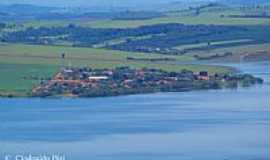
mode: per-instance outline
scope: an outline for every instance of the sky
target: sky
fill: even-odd
[[[119,6],[132,5],[141,5],[154,3],[158,3],[158,4],[162,3],[166,3],[178,1],[197,1],[195,0],[0,0],[0,4],[15,4],[13,3],[20,4],[30,4],[48,6],[86,6],[113,5]]]

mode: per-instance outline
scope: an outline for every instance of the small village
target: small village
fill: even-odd
[[[82,97],[100,97],[124,95],[148,93],[165,92],[180,92],[194,90],[207,89],[236,88],[240,85],[247,86],[258,83],[262,83],[262,80],[249,75],[240,75],[218,74],[210,74],[205,71],[203,71],[196,73],[187,70],[183,70],[180,72],[168,72],[158,69],[150,69],[146,68],[140,69],[135,69],[128,67],[120,67],[113,69],[102,69],[80,68],[64,68],[51,79],[49,80],[44,80],[36,87],[32,91],[31,96],[45,97],[50,96],[59,96]]]

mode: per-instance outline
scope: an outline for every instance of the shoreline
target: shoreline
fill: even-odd
[[[4,96],[0,94],[0,99],[39,99],[43,100],[50,99],[88,99],[105,98],[123,97],[132,96],[138,96],[156,94],[163,94],[169,93],[167,94],[174,93],[179,93],[192,92],[209,91],[223,91],[236,90],[240,89],[249,88],[255,86],[263,85],[264,83],[262,84],[256,84],[252,86],[248,87],[229,88],[213,89],[214,88],[204,89],[197,89],[181,91],[156,92],[147,92],[143,93],[125,94],[119,95],[105,96],[87,97],[72,96],[60,95],[59,95],[44,97],[37,97],[33,96],[21,95],[18,96],[14,95],[10,97],[8,96]]]
[[[228,68],[226,69],[230,70],[230,73],[238,74],[245,73],[239,68],[235,65],[245,64],[262,63],[268,63],[268,61],[263,60],[265,61],[259,60],[261,61],[249,61],[241,63],[224,63],[214,62],[210,62],[210,64],[206,62],[197,62],[199,63],[197,64],[213,66]],[[0,98],[10,98],[8,99],[17,98],[37,98],[32,96],[29,95],[29,91],[21,92],[19,93],[15,91],[9,92],[1,92],[0,90]],[[124,96],[137,95],[149,94],[162,93],[171,93],[170,91],[168,92],[147,92],[143,93],[127,94],[118,95],[106,96],[88,97],[85,98],[99,98],[100,98]],[[54,95],[56,96],[46,97],[36,97],[39,98],[45,99],[54,98],[70,98],[75,99],[80,98],[84,98],[84,97],[80,97],[75,95]],[[180,92],[184,92],[197,91],[199,90],[191,90],[193,89],[186,91],[177,91]],[[220,90],[218,89],[202,89],[205,90]],[[196,63],[191,63],[195,65]],[[171,92],[174,93],[176,92]],[[177,65],[176,63],[175,65]]]
[[[147,81],[144,83],[150,83],[146,86],[143,86],[132,88],[120,86],[119,91],[117,88],[113,88],[109,89],[112,84],[117,83],[112,81],[106,82],[107,80],[101,82],[95,81],[96,85],[101,85],[98,83],[104,83],[108,86],[100,90],[99,88],[89,88],[85,90],[91,93],[84,93],[85,91],[78,92],[74,93],[72,87],[74,87],[74,84],[72,85],[71,90],[64,91],[63,93],[51,91],[46,89],[44,93],[42,86],[38,86],[37,85],[37,90],[33,87],[32,91],[28,91],[24,93],[15,93],[17,92],[9,93],[0,93],[0,98],[48,98],[70,98],[74,99],[81,98],[91,98],[114,97],[136,95],[150,94],[161,93],[165,93],[186,92],[204,90],[211,90],[234,89],[251,87],[258,84],[263,84],[264,80],[258,77],[254,77],[253,75],[249,74],[237,74],[241,73],[240,70],[234,67],[229,67],[234,69],[233,74],[223,74],[224,77],[223,79],[221,75],[215,78],[213,74],[211,77],[200,77],[204,79],[197,79],[197,80],[193,78],[187,81],[187,77],[181,77],[186,80],[176,80],[168,79],[169,77],[163,77],[158,81],[167,81],[167,85],[156,83],[158,84],[152,84],[152,81]],[[61,87],[64,85],[68,85],[69,82],[62,82],[58,80],[54,80],[55,76],[52,80],[55,86],[56,84]],[[168,74],[171,72],[154,72],[151,76],[155,76],[155,74]],[[52,87],[50,83],[52,82],[48,81],[49,86],[43,86],[44,88]],[[133,72],[137,70],[131,70]],[[61,72],[57,73],[61,75]],[[215,74],[216,77],[219,74]],[[203,78],[209,78],[206,80]],[[190,77],[190,75],[185,75]],[[89,81],[88,83],[93,83]],[[224,78],[227,77],[226,80]]]

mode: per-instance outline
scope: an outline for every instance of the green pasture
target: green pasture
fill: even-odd
[[[169,23],[175,23],[192,24],[196,25],[197,24],[203,24],[208,25],[212,24],[219,25],[270,25],[270,18],[231,18],[226,16],[231,15],[241,15],[249,13],[253,13],[254,14],[264,12],[270,12],[270,9],[264,10],[266,9],[250,9],[242,10],[238,8],[209,8],[201,11],[200,15],[194,15],[193,11],[186,11],[188,10],[180,11],[174,11],[166,13],[166,17],[157,18],[145,20],[117,20],[105,19],[99,20],[87,19],[61,20],[40,20],[24,22],[24,27],[35,27],[46,26],[50,27],[55,26],[65,26],[71,23],[86,27],[103,28],[132,28],[141,26],[150,25]],[[221,17],[222,14],[225,17]]]
[[[56,67],[52,66],[43,65],[29,64],[19,64],[13,63],[15,64],[3,63],[1,61],[0,66],[0,72],[1,76],[0,81],[0,93],[4,94],[13,93],[17,94],[18,95],[23,95],[29,91],[33,86],[38,84],[38,80],[33,80],[29,79],[30,76],[43,77],[48,77],[55,73]]]
[[[211,42],[211,46],[220,45],[232,44],[239,43],[251,42],[254,40],[248,39],[237,39],[235,40],[219,41],[217,41]],[[208,43],[196,43],[198,44],[194,44],[182,45],[174,47],[174,48],[179,50],[192,49],[207,47],[208,45]]]
[[[210,54],[219,54],[229,52],[233,53],[234,55],[251,54],[258,52],[270,52],[270,43],[264,43],[262,44],[249,44],[241,46],[231,46],[220,48],[208,50],[195,51],[190,53],[191,55],[194,54],[201,54],[205,55]]]

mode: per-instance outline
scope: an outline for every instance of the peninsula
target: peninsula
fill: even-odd
[[[135,69],[128,67],[120,67],[113,69],[102,69],[80,68],[67,68],[63,69],[52,78],[43,81],[31,91],[30,96],[37,97],[62,96],[83,97],[101,97],[125,95],[148,93],[165,92],[179,92],[195,90],[210,89],[234,88],[241,87],[247,87],[255,84],[259,84],[263,83],[263,80],[248,74],[228,74],[222,73],[211,74],[206,71],[202,71],[197,73],[187,70],[183,70],[180,72],[170,72],[159,69],[148,69],[150,68]]]

